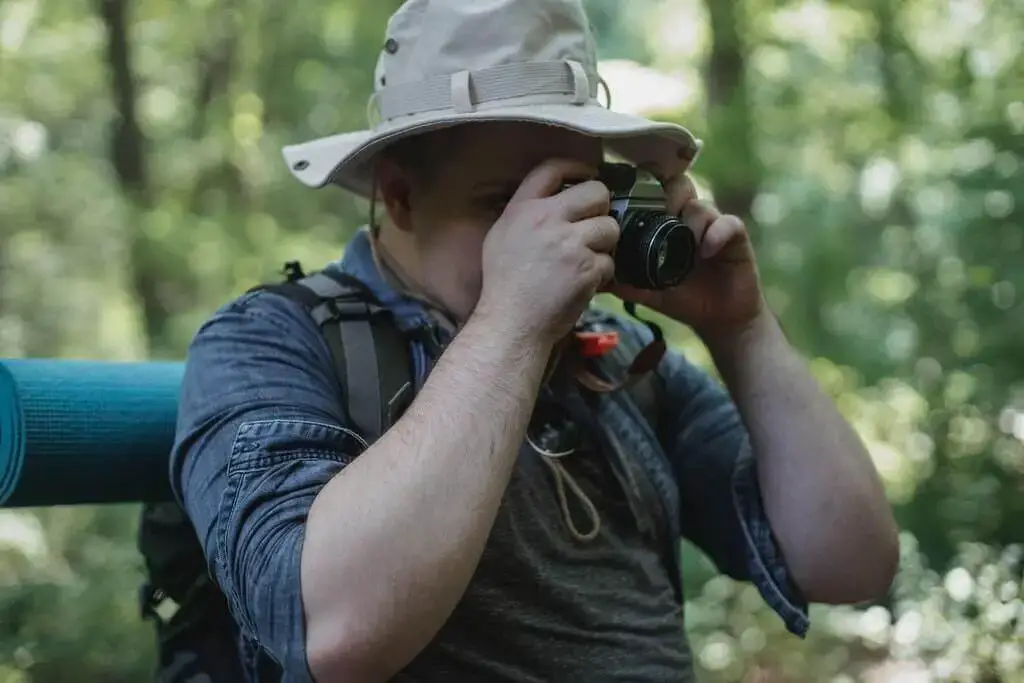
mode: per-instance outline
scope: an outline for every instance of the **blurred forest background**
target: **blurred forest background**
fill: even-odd
[[[708,142],[696,178],[724,209],[749,217],[770,298],[790,337],[869,444],[904,529],[902,571],[887,601],[855,608],[814,609],[812,633],[805,643],[787,635],[751,589],[717,576],[695,551],[688,562],[688,627],[705,682],[1024,682],[1024,620],[1021,543],[1024,537],[1024,7],[1018,0],[588,0],[614,108],[684,122]],[[346,239],[365,219],[365,206],[336,190],[309,191],[290,178],[278,150],[285,143],[363,126],[371,72],[394,0],[339,0],[293,4],[228,0],[2,0],[0,9],[0,357],[181,358],[193,331],[216,307],[296,258],[313,267],[341,254]],[[153,634],[135,606],[142,565],[135,549],[137,507],[0,511],[0,683],[135,682],[151,679]],[[703,350],[684,329],[674,327],[672,340],[705,362]]]

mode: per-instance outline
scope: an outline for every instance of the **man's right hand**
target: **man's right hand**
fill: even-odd
[[[611,254],[618,241],[620,229],[616,220],[608,215],[610,208],[610,193],[605,185],[594,179],[597,170],[576,160],[551,160],[540,164],[524,179],[484,241],[482,261],[482,290],[477,312],[482,315],[493,316],[516,329],[538,337],[546,343],[553,344],[570,332],[595,292],[614,277],[614,263]],[[563,190],[563,185],[582,178],[591,178]]]

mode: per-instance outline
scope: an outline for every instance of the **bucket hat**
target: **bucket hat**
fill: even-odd
[[[474,122],[503,121],[540,123],[603,139],[607,149],[623,159],[667,176],[686,171],[698,154],[702,144],[684,127],[615,111],[600,103],[595,40],[580,0],[407,0],[389,20],[374,75],[374,91],[367,106],[370,128],[342,133],[283,147],[283,156],[294,177],[313,189],[336,184],[366,198],[372,193],[372,162],[376,155],[396,141],[421,133]]]

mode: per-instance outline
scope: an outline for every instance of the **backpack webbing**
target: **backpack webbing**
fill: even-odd
[[[415,383],[408,339],[395,323],[392,313],[382,306],[362,282],[343,273],[327,270],[304,276],[296,264],[288,282],[262,286],[255,289],[274,292],[303,303],[321,330],[329,346],[346,408],[346,414],[360,434],[369,442],[376,440],[400,417],[413,398]]]

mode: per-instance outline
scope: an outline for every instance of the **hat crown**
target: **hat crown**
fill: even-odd
[[[657,170],[667,177],[682,171],[691,164],[701,146],[691,133],[677,124],[656,122],[608,109],[598,98],[600,83],[594,37],[581,0],[405,0],[388,22],[374,76],[374,91],[367,104],[368,127],[286,147],[283,152],[293,174],[311,188],[334,183],[369,198],[373,191],[373,161],[385,148],[407,137],[474,122],[501,121],[548,125],[606,140],[610,150],[630,162]]]
[[[378,93],[388,87],[420,82],[440,76],[523,62],[551,62],[571,60],[582,64],[591,84],[597,85],[597,59],[595,42],[581,0],[407,0],[389,20],[375,73],[374,88]]]

